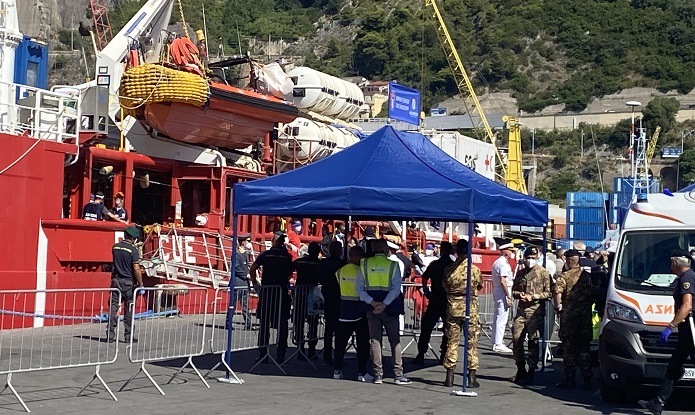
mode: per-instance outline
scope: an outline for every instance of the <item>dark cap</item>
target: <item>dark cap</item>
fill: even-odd
[[[376,237],[375,232],[375,230],[373,226],[367,226],[365,227],[364,236],[366,238],[374,238]]]
[[[133,238],[136,238],[140,236],[140,232],[139,231],[136,227],[130,226],[125,229],[125,233],[129,236]]]
[[[677,249],[672,251],[670,257],[673,258],[686,258],[692,261],[692,257],[689,252],[686,251],[681,249]]]
[[[524,257],[528,257],[532,255],[537,255],[539,254],[538,249],[534,246],[529,246],[524,252]]]
[[[574,249],[568,249],[570,250],[566,250],[564,254],[565,257],[571,257],[576,256],[580,257],[581,255],[579,251]]]
[[[250,233],[246,233],[244,234],[238,234],[237,236],[237,240],[240,242],[244,241],[250,238],[251,234]]]

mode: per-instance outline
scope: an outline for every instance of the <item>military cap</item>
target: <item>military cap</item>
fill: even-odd
[[[686,258],[692,261],[692,257],[689,252],[686,251],[681,249],[677,249],[672,251],[670,257],[673,258]]]
[[[528,257],[533,255],[537,255],[539,254],[538,249],[534,246],[529,246],[524,252],[524,257]]]
[[[571,257],[576,256],[580,257],[581,255],[579,251],[574,249],[568,249],[570,250],[566,250],[564,254],[565,257]]]

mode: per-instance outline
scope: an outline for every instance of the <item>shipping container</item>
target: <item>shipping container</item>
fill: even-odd
[[[579,224],[573,223],[571,224],[567,224],[567,238],[575,240],[579,239],[596,240],[602,240],[605,235],[605,223],[595,224]]]
[[[567,207],[567,223],[588,224],[594,224],[598,223],[603,224],[605,221],[605,214],[604,207]]]
[[[491,180],[495,180],[495,147],[493,144],[484,142],[461,134],[456,132],[452,133],[448,132],[446,133],[425,133],[430,141],[450,156],[472,170]]]
[[[588,192],[568,192],[566,198],[566,207],[588,207],[603,208],[608,197],[608,193]]]
[[[613,189],[615,193],[627,193],[632,194],[634,180],[630,177],[615,177],[613,184]],[[652,178],[649,181],[649,193],[656,193],[660,192],[660,184],[658,179]]]

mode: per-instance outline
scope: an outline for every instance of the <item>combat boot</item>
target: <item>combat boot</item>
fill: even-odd
[[[638,403],[641,407],[648,410],[654,415],[661,415],[663,410],[664,402],[658,396],[651,400],[639,400]]]
[[[518,384],[516,385],[521,385],[524,383],[528,373],[525,368],[526,367],[518,367],[517,370],[516,375],[511,379],[513,383]]]
[[[424,361],[424,354],[422,354],[418,353],[416,357],[411,361],[412,364],[418,366],[424,366],[425,362]]]
[[[444,382],[444,386],[447,387],[452,387],[454,384],[454,370],[452,367],[451,369],[447,368],[446,374],[446,378]]]
[[[565,377],[560,383],[555,386],[560,389],[564,389],[571,390],[576,388],[576,385],[574,377]]]
[[[468,375],[468,388],[478,388],[481,386],[480,385],[477,381],[476,370],[469,370]]]

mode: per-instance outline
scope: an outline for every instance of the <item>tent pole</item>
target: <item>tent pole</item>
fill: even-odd
[[[467,267],[466,302],[466,306],[464,322],[464,328],[463,332],[464,338],[463,369],[462,391],[454,391],[454,395],[463,396],[476,397],[478,393],[471,391],[467,391],[468,360],[470,319],[471,295],[472,256],[472,237],[474,229],[474,225],[472,221],[469,221],[468,226],[468,231],[469,239],[467,257]]]
[[[453,243],[453,222],[449,222],[448,225],[449,229],[448,236],[448,241],[449,243]]]
[[[350,215],[347,217],[345,234],[344,238],[345,242],[343,247],[344,249],[343,259],[346,261],[350,260],[349,259],[349,251],[348,244],[349,240],[352,236],[352,216]]]
[[[550,299],[546,299],[544,302],[545,309],[543,325],[543,334],[541,340],[542,346],[540,349],[541,357],[541,372],[547,372],[546,363],[546,358],[548,350],[548,346],[551,333],[553,326],[551,326],[550,317],[549,313],[551,308],[550,304]],[[543,244],[542,249],[543,259],[542,264],[543,268],[546,268],[547,262],[547,225],[543,227]]]
[[[235,271],[238,258],[238,215],[233,214],[232,219],[232,237],[233,235],[229,286],[229,304],[226,317],[227,327],[227,347],[224,358],[225,360],[225,372],[226,372],[224,380],[228,383],[240,383],[234,381],[238,379],[234,374],[235,379],[230,379],[231,356],[232,346],[233,324],[233,319],[236,305],[235,296]]]

